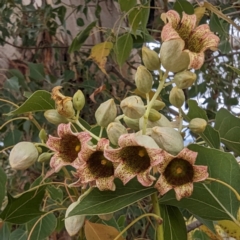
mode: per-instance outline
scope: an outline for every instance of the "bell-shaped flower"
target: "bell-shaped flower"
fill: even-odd
[[[60,124],[58,127],[58,136],[60,137],[55,137],[50,135],[46,144],[51,150],[55,152],[53,156],[50,161],[50,165],[53,170],[54,168],[54,172],[58,172],[62,167],[67,165],[71,165],[75,168],[75,165],[78,160],[78,156],[81,149],[82,142],[87,141],[89,140],[89,136],[86,132],[74,133],[72,132],[71,127],[71,123],[67,124]]]
[[[207,49],[211,49],[213,51],[217,50],[218,45],[220,40],[218,36],[211,32],[208,24],[204,24],[202,25],[196,26],[197,18],[195,14],[191,15],[185,14],[183,11],[182,20],[178,14],[175,10],[171,10],[166,13],[163,13],[161,16],[162,20],[167,24],[163,28],[161,36],[163,42],[163,46],[166,42],[180,40],[184,43],[181,46],[183,52],[188,53],[190,61],[188,67],[189,68],[199,69],[203,65],[204,61],[204,53]],[[161,56],[161,60],[164,66],[165,56]],[[175,56],[171,56],[172,60]],[[169,59],[166,55],[166,60]],[[168,70],[172,71],[171,69]]]
[[[96,146],[90,145],[90,141],[91,137],[87,141],[82,144],[81,151],[79,155],[79,159],[78,166],[76,166],[77,171],[73,174],[78,180],[74,183],[70,185],[75,187],[80,186],[85,188],[88,184],[92,187],[96,187],[102,191],[106,190],[110,190],[114,191],[116,187],[113,181],[115,177],[114,175],[114,171],[116,164],[114,163],[104,156],[104,149],[109,146],[109,140],[104,138],[99,140]]]
[[[162,174],[158,180],[155,185],[162,196],[167,192],[172,189],[175,191],[177,200],[179,200],[184,197],[188,197],[192,194],[193,190],[193,183],[205,180],[208,177],[207,166],[200,166],[194,165],[198,153],[190,150],[185,147],[178,155],[174,156],[166,152],[164,154],[164,159],[158,166],[158,171]]]
[[[159,148],[155,141],[151,137],[144,135],[136,135],[134,133],[128,134],[121,135],[117,144],[121,147],[117,149],[112,149],[109,147],[105,149],[104,154],[107,158],[111,159],[114,162],[119,163],[115,171],[115,176],[122,180],[125,185],[129,181],[136,176],[139,182],[144,186],[151,186],[155,178],[151,173],[152,167],[160,163],[163,159],[163,150]]]

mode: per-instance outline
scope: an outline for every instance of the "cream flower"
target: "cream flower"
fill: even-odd
[[[98,142],[96,146],[91,146],[88,141],[82,144],[82,148],[79,157],[80,160],[77,167],[77,171],[73,174],[78,180],[70,186],[82,186],[85,188],[88,184],[93,187],[98,187],[100,191],[106,190],[110,190],[114,191],[116,187],[114,183],[114,172],[115,164],[108,159],[104,155],[104,149],[109,146],[109,140],[102,137]],[[90,136],[89,140],[92,138]]]
[[[111,161],[119,163],[115,171],[115,176],[121,179],[124,184],[128,183],[133,177],[137,176],[138,181],[144,186],[148,186],[152,185],[152,184],[155,179],[150,173],[153,167],[160,163],[163,159],[162,151],[151,137],[143,135],[137,136],[133,133],[134,134],[125,134],[120,136],[118,143],[120,148],[116,149],[106,148],[104,152],[104,156],[111,160]]]
[[[179,14],[175,10],[171,10],[166,13],[163,13],[161,16],[162,20],[167,24],[163,28],[161,35],[162,40],[164,44],[171,46],[166,42],[170,41],[174,41],[178,40],[183,52],[187,53],[189,57],[190,61],[188,67],[189,68],[199,69],[203,65],[204,61],[204,50],[210,49],[214,51],[216,50],[220,40],[213,32],[211,32],[208,24],[205,24],[197,26],[196,25],[197,20],[196,15],[189,15],[184,13],[181,20]],[[165,63],[165,57],[161,55],[161,60]],[[173,59],[176,56],[172,56]]]
[[[81,142],[83,142],[89,140],[89,136],[86,132],[74,133],[73,133],[71,129],[71,125],[70,123],[68,124],[60,124],[58,127],[58,136],[60,137],[54,137],[50,135],[48,140],[46,144],[49,148],[55,152],[53,156],[50,161],[50,165],[53,170],[54,168],[54,172],[58,172],[63,166],[70,165],[75,166],[75,165],[78,160],[78,156],[81,149]]]
[[[163,195],[170,190],[173,189],[175,190],[177,201],[184,197],[188,197],[192,194],[193,190],[193,182],[197,182],[205,180],[208,177],[207,166],[198,166],[194,165],[198,153],[190,150],[185,147],[176,157],[166,152],[165,153],[164,160],[158,166],[158,171],[162,174],[158,180],[155,185],[161,195]]]

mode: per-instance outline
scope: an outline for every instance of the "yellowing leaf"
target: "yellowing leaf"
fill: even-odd
[[[222,240],[222,237],[220,235],[216,234],[215,234],[208,228],[204,225],[203,225],[199,227],[199,229],[207,234],[211,240]]]
[[[111,42],[104,42],[96,45],[91,49],[91,53],[88,59],[92,59],[98,66],[101,70],[101,71],[107,75],[105,68],[105,65],[107,61],[107,57],[110,53],[113,47],[113,43]]]
[[[88,240],[112,240],[116,238],[114,237],[117,237],[119,233],[114,227],[96,223],[94,223],[87,221],[86,220],[84,229],[86,238]],[[124,238],[120,237],[119,236],[118,240],[124,240]]]
[[[232,237],[236,239],[236,240],[240,240],[240,227],[235,223],[229,220],[220,220],[222,221],[218,221],[217,223],[225,232],[229,237]]]
[[[194,9],[194,14],[196,15],[197,19],[197,21],[196,26],[200,24],[199,23],[204,15],[205,13],[206,8],[201,6]]]

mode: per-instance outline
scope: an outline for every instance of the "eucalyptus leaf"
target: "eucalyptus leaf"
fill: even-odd
[[[26,113],[31,112],[44,111],[55,108],[55,104],[53,100],[52,98],[51,100],[51,94],[48,92],[44,90],[38,90],[33,93],[20,107],[15,110],[8,113],[9,116],[14,115]]]

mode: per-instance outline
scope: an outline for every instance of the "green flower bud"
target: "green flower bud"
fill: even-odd
[[[170,92],[169,96],[169,100],[172,105],[178,108],[180,108],[183,104],[185,100],[185,96],[183,90],[177,87],[173,87]]]
[[[82,91],[80,90],[79,90],[74,94],[73,99],[73,105],[75,109],[75,110],[79,111],[82,110],[83,106],[84,108],[85,102],[85,97]]]
[[[155,100],[153,104],[152,108],[158,111],[161,110],[166,106],[165,103],[159,100]]]
[[[59,114],[57,110],[55,109],[51,109],[46,111],[45,110],[44,115],[48,122],[53,123],[51,124],[55,124],[57,125],[61,123],[68,123],[68,120],[66,118]]]
[[[107,127],[109,123],[113,122],[117,115],[117,108],[113,99],[109,99],[109,100],[102,103],[98,108],[95,113],[95,117],[98,125],[102,127]]]
[[[189,127],[190,130],[194,133],[198,134],[204,132],[207,125],[207,121],[205,119],[199,118],[195,118],[191,120],[188,127]]]
[[[173,128],[169,127],[153,127],[152,130],[152,137],[158,145],[161,148],[169,153],[173,155],[176,155],[184,148],[183,139],[180,133]]]
[[[133,119],[126,116],[125,115],[123,119],[127,126],[133,130],[138,131],[139,129],[139,119]]]
[[[121,101],[121,102],[120,106],[124,114],[128,117],[134,119],[138,119],[144,115],[145,111],[145,109],[144,104],[141,98],[137,96],[130,96]]]
[[[172,127],[172,125],[170,121],[163,115],[161,115],[161,118],[157,121],[153,122],[149,120],[148,119],[147,128],[152,128],[156,126],[163,127]],[[144,118],[142,118],[144,117],[140,118],[139,123],[139,128],[141,129],[143,128]]]
[[[47,135],[46,131],[42,128],[39,133],[39,137],[42,142],[46,142],[48,138]]]
[[[147,69],[152,70],[150,71],[159,70],[160,66],[160,59],[158,55],[155,51],[151,50],[148,48],[144,46],[143,45],[142,52],[142,58],[143,62]]]
[[[148,119],[153,122],[157,121],[161,118],[161,114],[156,110],[154,109],[150,109],[150,111]]]
[[[176,74],[175,73],[174,79],[173,79],[176,84],[178,88],[183,89],[185,89],[191,86],[192,86],[195,81],[197,76],[196,75],[196,74],[189,71],[183,71],[181,72],[180,72]]]
[[[145,94],[150,92],[152,87],[153,79],[151,74],[147,69],[147,68],[142,65],[140,65],[137,69],[137,71],[135,75],[135,81],[137,88],[140,92],[145,93]]]
[[[65,215],[65,221],[64,219],[65,224],[65,227],[69,235],[72,236],[76,235],[83,226],[85,219],[85,215],[76,215],[68,217],[69,213],[79,204],[78,200],[77,202],[73,202],[70,206],[69,204],[68,210],[67,208]]]
[[[117,145],[118,145],[118,141],[119,137],[123,134],[126,134],[127,133],[127,129],[120,123],[116,122],[112,122],[108,125],[107,130],[107,134],[109,139],[112,144]]]
[[[16,144],[12,149],[9,156],[9,163],[12,169],[19,170],[24,170],[28,168],[32,165],[34,164],[38,157],[38,152],[34,144],[30,142],[20,142]]]
[[[75,111],[73,107],[73,106],[72,98],[71,97],[67,97],[65,98],[57,104],[57,110],[60,115],[67,118],[71,118],[74,117],[75,113]]]
[[[43,152],[45,153],[40,154],[38,158],[38,162],[44,162],[49,161],[53,154],[54,153]]]

